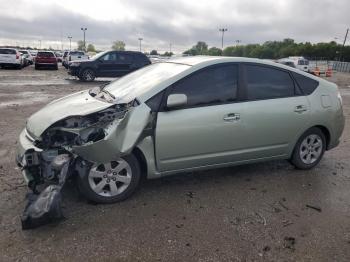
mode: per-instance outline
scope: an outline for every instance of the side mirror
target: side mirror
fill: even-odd
[[[170,109],[179,108],[177,107],[185,106],[187,103],[187,96],[184,94],[172,94],[168,96],[167,101],[167,108]]]

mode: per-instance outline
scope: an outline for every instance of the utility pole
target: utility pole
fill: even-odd
[[[140,37],[139,39],[138,37],[139,43],[139,47],[141,53],[142,51],[141,44],[142,46],[141,41],[144,39]]]
[[[172,43],[170,43],[169,45],[170,55],[172,51]]]
[[[342,47],[341,58],[342,60],[343,58],[344,48],[347,38],[349,30],[349,27],[346,32]]]
[[[220,28],[219,31],[222,32],[222,40],[221,38],[222,42],[222,51],[223,49],[224,37],[224,33],[229,30],[226,28]]]
[[[69,48],[70,52],[71,50],[71,42],[72,36],[68,36],[67,38],[68,38],[70,43]]]
[[[41,50],[41,42],[43,41],[39,40],[38,39],[39,43],[39,50]]]
[[[85,37],[85,33],[87,29],[88,28],[83,28],[82,26],[81,30],[83,31],[83,38],[84,50],[86,53],[86,46]]]

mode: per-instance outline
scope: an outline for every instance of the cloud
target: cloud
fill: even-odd
[[[165,1],[157,0],[146,0],[120,1],[105,0],[88,4],[84,1],[53,0],[41,1],[14,0],[10,2],[6,0],[0,0],[1,11],[0,16],[0,44],[4,44],[8,41],[38,45],[38,40],[42,40],[43,45],[55,44],[59,45],[62,37],[65,47],[68,47],[67,35],[73,36],[73,41],[82,40],[81,26],[87,27],[87,42],[95,44],[99,48],[105,49],[109,48],[113,40],[123,40],[129,49],[138,49],[138,37],[143,37],[143,45],[146,50],[156,49],[166,52],[171,42],[174,50],[182,51],[190,47],[198,40],[206,41],[210,46],[221,46],[219,28],[224,27],[228,28],[225,37],[225,44],[233,44],[236,40],[240,40],[244,43],[259,43],[269,40],[280,40],[288,37],[300,41],[331,41],[335,37],[342,38],[346,28],[350,26],[350,17],[347,12],[350,8],[350,2],[346,0],[333,1],[329,0],[310,0],[306,1],[298,0],[277,1],[273,0],[248,1],[230,0],[200,1],[170,0]]]

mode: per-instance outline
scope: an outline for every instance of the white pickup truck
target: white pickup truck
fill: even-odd
[[[70,62],[73,61],[85,60],[89,59],[89,56],[82,51],[70,51],[64,59],[64,63],[62,63],[67,69],[68,67]]]
[[[22,58],[21,53],[19,53],[17,49],[9,48],[0,48],[0,67],[14,67],[20,69],[23,67],[23,62]]]

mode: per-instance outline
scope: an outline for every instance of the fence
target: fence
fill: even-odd
[[[332,61],[332,70],[334,70],[340,72],[348,72],[349,74],[350,70],[350,62],[346,62]]]

